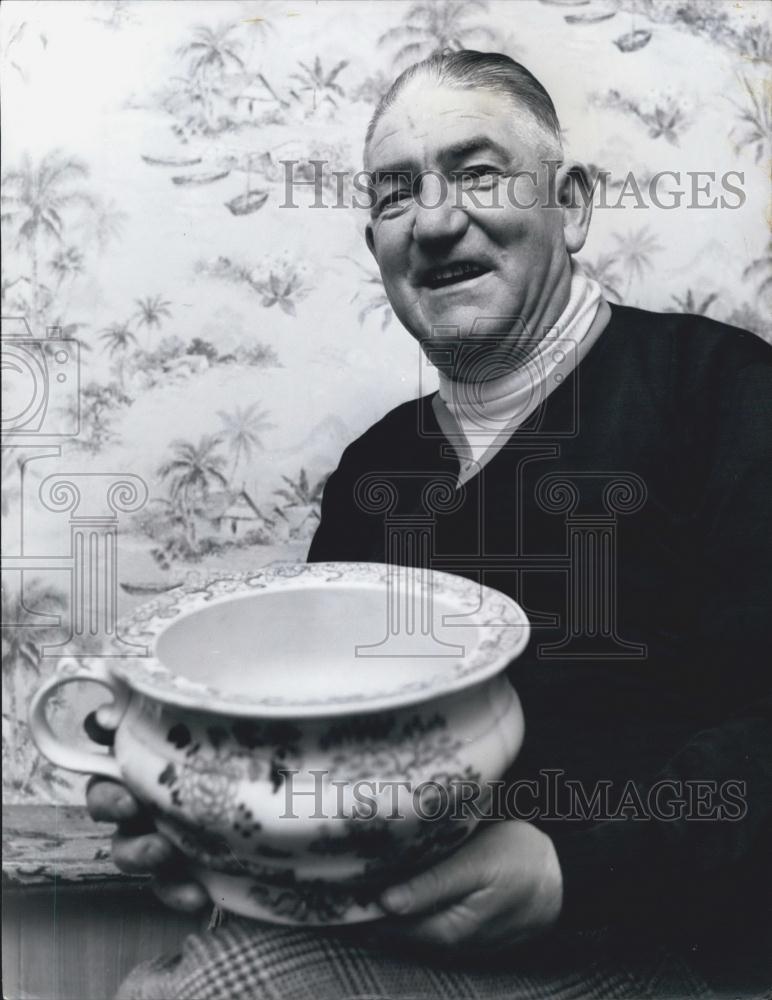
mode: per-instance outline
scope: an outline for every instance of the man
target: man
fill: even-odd
[[[760,880],[772,813],[772,744],[768,671],[772,555],[765,514],[772,489],[770,349],[753,336],[701,318],[657,315],[609,305],[572,259],[585,242],[591,215],[582,166],[563,160],[558,122],[551,99],[532,75],[505,56],[466,51],[434,56],[404,72],[381,102],[368,132],[365,155],[375,191],[367,238],[396,315],[440,371],[440,393],[398,407],[348,448],[328,484],[309,560],[388,560],[387,524],[361,501],[361,485],[377,477],[395,486],[395,513],[432,519],[430,565],[474,578],[514,596],[530,615],[535,633],[528,651],[509,669],[527,718],[527,737],[511,778],[533,792],[533,817],[489,823],[447,860],[384,894],[382,903],[402,937],[431,947],[468,946],[472,955],[499,951],[556,926],[587,928],[618,922],[680,922],[690,935],[709,921],[712,906],[761,909],[767,897]],[[161,870],[174,863],[170,847],[158,834],[120,835],[115,838],[114,859],[124,870]],[[126,791],[99,781],[88,792],[93,818],[136,821],[136,805]],[[166,880],[157,890],[170,904],[193,907],[202,901],[197,887]],[[459,501],[434,510],[426,486],[449,483]],[[546,805],[538,799],[544,778],[569,779]],[[596,789],[610,793],[612,817],[592,810]],[[564,793],[571,787],[584,795],[584,816],[576,816]]]

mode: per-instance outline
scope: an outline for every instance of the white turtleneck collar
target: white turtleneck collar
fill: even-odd
[[[569,301],[554,327],[550,328],[534,352],[524,364],[501,377],[479,382],[457,382],[440,372],[439,394],[433,398],[434,411],[441,429],[455,449],[460,461],[459,486],[473,477],[501,448],[514,432],[561,383],[584,358],[609,321],[610,309],[597,282],[589,278],[573,257],[571,261],[572,274]]]

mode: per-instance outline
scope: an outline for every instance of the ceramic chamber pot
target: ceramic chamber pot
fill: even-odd
[[[518,698],[502,671],[527,645],[530,625],[520,607],[497,591],[449,574],[368,563],[275,564],[254,573],[211,576],[142,606],[123,624],[113,655],[80,660],[65,658],[35,696],[30,709],[31,730],[41,752],[63,768],[113,777],[125,783],[153,812],[158,829],[175,842],[217,905],[242,915],[286,923],[351,923],[384,915],[375,901],[382,890],[454,850],[473,830],[492,780],[499,779],[514,760],[523,739],[523,718]],[[116,729],[112,750],[100,751],[67,745],[50,729],[45,705],[63,683],[93,679],[113,692],[113,705],[100,711]],[[141,655],[125,655],[132,645]]]

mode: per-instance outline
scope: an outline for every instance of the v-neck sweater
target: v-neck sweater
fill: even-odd
[[[414,556],[387,549],[388,527],[416,518],[433,521],[430,565],[492,586],[516,599],[530,617],[533,637],[507,672],[523,704],[526,738],[509,780],[539,779],[545,770],[562,772],[591,791],[596,782],[610,781],[618,792],[631,780],[645,796],[657,781],[706,781],[742,783],[746,812],[734,821],[616,819],[589,821],[540,817],[534,821],[555,841],[564,881],[563,922],[580,927],[661,913],[669,920],[706,920],[720,900],[745,910],[760,896],[772,829],[772,706],[769,659],[772,646],[772,350],[757,337],[701,317],[651,313],[613,305],[611,320],[591,352],[449,504],[435,500],[457,482],[460,460],[436,421],[431,395],[398,406],[347,448],[324,490],[321,521],[307,558],[312,561],[410,561]],[[571,545],[604,532],[612,541],[612,603],[597,633],[571,636],[569,626],[587,592],[581,581],[572,581]],[[390,483],[391,506],[367,504],[367,484]]]

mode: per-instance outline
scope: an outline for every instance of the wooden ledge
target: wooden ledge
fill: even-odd
[[[130,888],[145,886],[151,881],[147,876],[122,874],[111,861],[111,825],[98,824],[91,820],[85,807],[46,805],[7,805],[2,810],[3,832],[3,885],[5,889],[41,886],[73,887]]]

